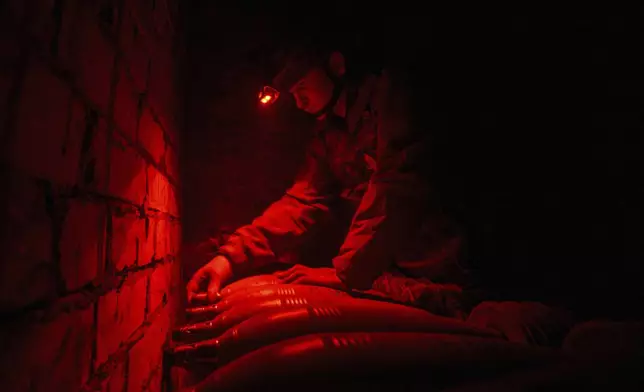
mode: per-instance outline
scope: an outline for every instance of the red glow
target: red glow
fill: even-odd
[[[269,102],[272,98],[272,96],[268,95],[267,95],[263,97],[260,101],[265,104]]]
[[[295,355],[315,349],[320,349],[324,348],[324,341],[320,338],[316,337],[310,340],[306,340],[289,345],[288,345],[282,349],[281,354],[286,356],[291,355]]]

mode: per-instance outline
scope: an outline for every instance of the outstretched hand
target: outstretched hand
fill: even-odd
[[[274,273],[275,276],[284,284],[297,284],[328,287],[335,289],[343,289],[344,285],[337,276],[334,268],[313,268],[304,266],[298,264],[287,270]]]
[[[199,269],[193,276],[187,285],[187,297],[189,304],[194,302],[199,293],[205,292],[209,303],[213,303],[218,298],[220,289],[223,283],[229,279],[232,275],[231,265],[227,258],[223,256],[217,256],[208,263]]]

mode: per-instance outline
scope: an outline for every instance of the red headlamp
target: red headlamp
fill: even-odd
[[[314,66],[320,62],[319,58],[310,53],[306,50],[296,50],[286,56],[281,69],[273,78],[272,81],[267,83],[262,89],[258,97],[261,106],[269,106],[275,103],[279,97],[280,91],[284,92],[289,90],[294,85]]]
[[[264,86],[260,92],[258,96],[260,104],[264,106],[269,106],[276,102],[280,94],[278,90],[272,87],[268,86]]]

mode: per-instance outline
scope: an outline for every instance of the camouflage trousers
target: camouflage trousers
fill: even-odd
[[[374,283],[373,290],[382,294],[397,302],[424,309],[434,314],[463,320],[479,327],[495,329],[501,332],[509,341],[540,346],[559,346],[574,324],[574,317],[566,309],[548,306],[540,302],[526,301],[483,301],[484,294],[465,289],[455,284],[444,284],[434,283],[426,279],[410,278],[397,273],[386,273]]]
[[[443,284],[435,283],[423,278],[414,278],[408,277],[396,272],[386,272],[374,282],[372,291],[379,293],[397,302],[411,306],[421,308],[437,315],[463,319],[467,318],[467,310],[469,302],[465,292],[459,285],[447,283]]]

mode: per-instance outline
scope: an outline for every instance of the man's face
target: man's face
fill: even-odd
[[[322,110],[332,98],[334,88],[334,84],[323,69],[319,68],[315,68],[311,70],[289,90],[294,96],[298,108],[311,114],[316,113]]]

